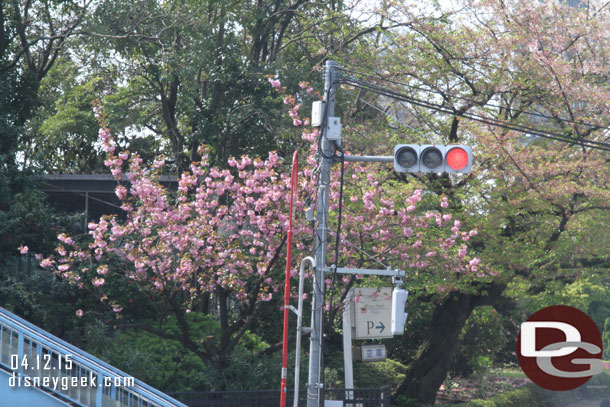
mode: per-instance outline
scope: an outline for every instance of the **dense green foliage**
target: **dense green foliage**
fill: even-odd
[[[482,373],[489,369],[496,362],[496,356],[499,350],[504,348],[505,345],[514,345],[515,336],[506,335],[509,331],[504,326],[504,322],[495,309],[490,306],[485,306],[477,309],[472,313],[462,330],[460,337],[460,344],[457,349],[453,371],[455,375],[468,375],[474,372],[478,373]]]
[[[260,355],[269,345],[256,335],[247,332],[238,346],[223,365],[205,365],[200,358],[189,352],[186,352],[181,344],[174,340],[163,339],[156,335],[144,332],[118,330],[94,320],[82,325],[83,336],[80,340],[82,345],[112,365],[161,390],[171,392],[190,391],[248,390],[274,388],[277,384],[277,376],[270,372],[276,372],[281,363],[281,356],[276,353],[270,356]],[[220,326],[213,318],[195,312],[187,316],[192,329],[191,334],[200,341],[213,341],[220,333]],[[168,332],[179,332],[177,324],[171,320],[166,322]]]

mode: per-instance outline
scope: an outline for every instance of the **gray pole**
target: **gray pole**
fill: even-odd
[[[315,243],[315,257],[314,296],[312,306],[312,318],[311,322],[312,330],[310,341],[309,364],[309,373],[307,395],[307,407],[319,407],[321,402],[320,391],[323,385],[320,380],[322,361],[322,355],[324,284],[324,274],[326,266],[329,189],[330,185],[331,159],[335,152],[334,142],[327,140],[327,132],[326,125],[328,118],[334,116],[335,91],[333,85],[339,75],[336,69],[338,65],[336,61],[327,61],[325,68],[325,109],[326,113],[321,130],[321,152],[319,152],[320,170],[320,175],[318,191],[317,218],[317,223]]]

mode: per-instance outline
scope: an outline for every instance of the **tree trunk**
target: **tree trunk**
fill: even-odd
[[[444,381],[451,366],[458,343],[458,338],[465,323],[475,307],[483,305],[488,305],[499,300],[506,285],[492,284],[479,291],[486,295],[477,295],[458,292],[452,292],[444,302],[436,307],[433,314],[428,332],[414,359],[408,366],[406,377],[397,390],[397,395],[403,395],[409,398],[415,399],[421,403],[434,404],[439,387]]]
[[[457,344],[458,337],[464,324],[474,308],[473,295],[455,292],[450,294],[446,301],[435,309],[432,319],[432,324],[424,342],[420,347],[414,360],[409,366],[405,379],[396,393],[422,402],[434,404],[437,392],[445,378],[450,367]]]

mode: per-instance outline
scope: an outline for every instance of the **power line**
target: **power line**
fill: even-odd
[[[493,126],[555,140],[574,145],[580,145],[604,151],[610,151],[610,144],[586,139],[576,139],[570,138],[562,134],[550,131],[546,131],[527,126],[510,123],[497,119],[490,118],[477,114],[456,112],[448,107],[425,101],[412,97],[363,81],[352,78],[343,77],[343,82],[348,83],[358,88],[369,90],[375,93],[406,102],[411,104],[443,113],[468,119]]]
[[[562,134],[543,130],[527,126],[510,123],[498,119],[488,118],[478,114],[468,113],[459,113],[447,107],[411,97],[361,81],[351,79],[344,81],[357,87],[369,90],[381,95],[386,96],[428,109],[472,120],[494,126],[551,139],[575,145],[580,145],[605,151],[610,151],[610,144],[586,139],[576,139],[570,138]]]
[[[580,121],[549,116],[542,113],[512,108],[509,109],[492,103],[485,103],[485,106],[487,106],[499,109],[505,109],[517,113],[529,115],[551,120],[585,126],[597,129],[603,129],[610,130],[610,127],[607,127],[596,124]],[[339,69],[343,71],[380,80],[386,82],[416,90],[433,94],[442,95],[442,92],[436,90],[424,88],[382,77],[378,75],[368,74],[350,69],[341,67]],[[465,97],[456,95],[451,95],[452,98],[471,103],[474,105],[482,105],[482,102]]]
[[[402,125],[422,135],[424,135],[424,133],[419,129],[413,127],[407,123],[399,121],[397,117],[393,116],[386,111],[375,105],[363,99],[360,99],[360,102],[383,114],[387,118],[397,122],[401,125]],[[354,93],[346,89],[342,90],[354,97]]]

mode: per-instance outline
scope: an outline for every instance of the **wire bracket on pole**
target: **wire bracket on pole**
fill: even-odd
[[[300,314],[299,310],[292,305],[289,305],[285,307],[283,304],[280,308],[281,312],[282,311],[286,308],[294,312],[295,314],[295,315],[299,316]]]

